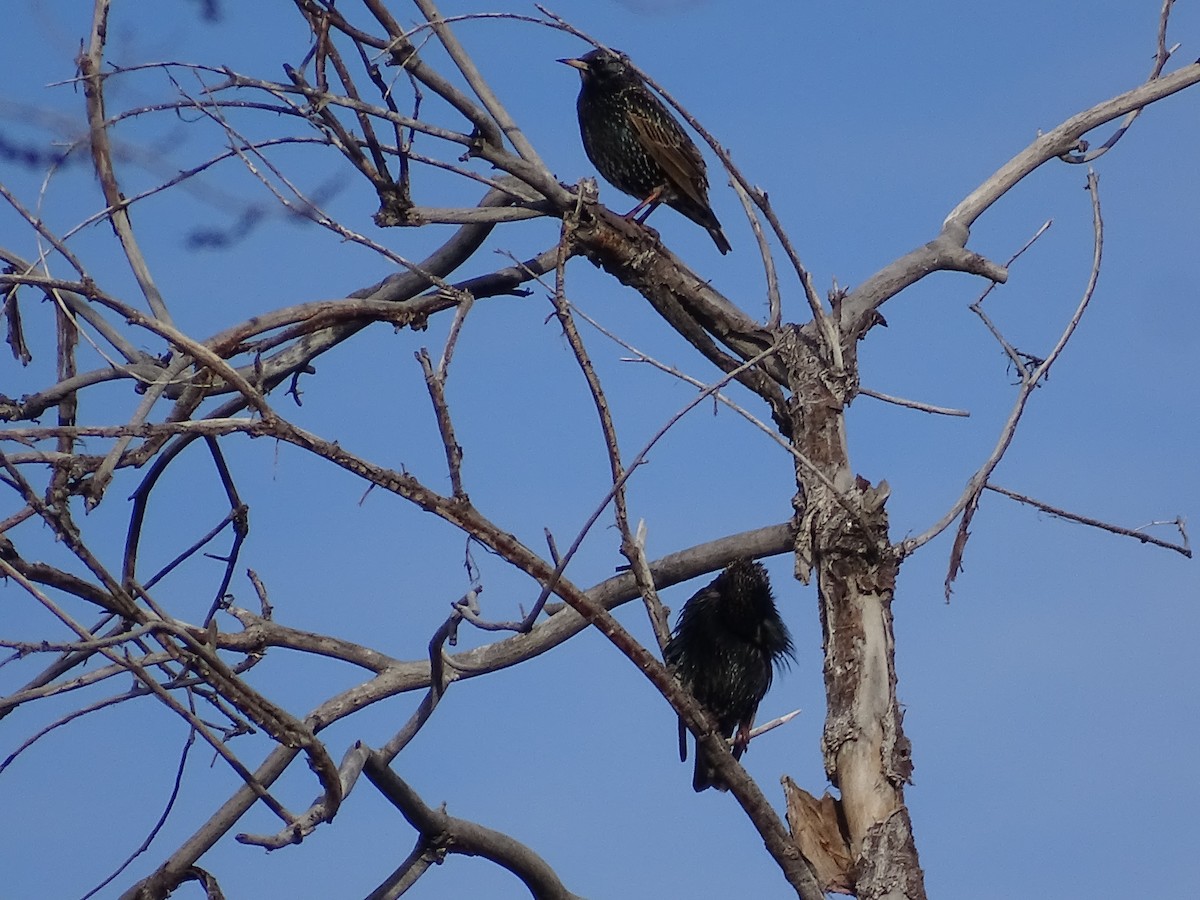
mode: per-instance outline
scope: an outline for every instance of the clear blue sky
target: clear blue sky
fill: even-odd
[[[1200,569],[1182,557],[985,496],[950,606],[941,598],[950,540],[943,536],[903,565],[895,603],[899,688],[916,767],[908,803],[933,898],[1198,896],[1195,749],[1200,742]],[[1043,130],[1142,81],[1150,68],[1160,3],[830,4],[561,0],[554,10],[634,59],[702,121],[774,204],[820,288],[854,284],[931,237],[955,203]],[[572,890],[589,897],[786,897],[791,893],[731,797],[692,793],[667,704],[598,633],[587,635],[516,669],[457,685],[395,767],[430,803],[515,836],[545,856]],[[1155,105],[1097,166],[1106,225],[1103,272],[1089,314],[1028,413],[996,483],[1128,528],[1200,512],[1197,339],[1200,91]],[[226,441],[253,526],[232,590],[239,605],[255,605],[245,567],[261,574],[283,623],[365,642],[399,658],[416,658],[465,585],[461,538],[419,511],[309,460],[287,447]],[[604,494],[606,473],[591,405],[543,294],[481,302],[469,317],[449,386],[472,500],[532,547],[549,527],[564,546]],[[885,306],[887,322],[859,347],[865,387],[972,412],[970,419],[933,418],[860,397],[848,416],[855,471],[890,483],[893,538],[923,531],[951,503],[990,448],[1015,392],[1002,352],[967,308],[985,285],[964,275],[932,276]],[[79,897],[137,846],[165,803],[186,730],[175,716],[146,700],[60,728],[0,777],[0,896]],[[205,337],[256,312],[340,295],[389,274],[385,262],[310,227],[273,216],[227,251],[189,249],[194,228],[226,229],[237,212],[272,199],[229,163],[188,199],[178,192],[134,209],[151,265],[180,326]],[[672,432],[631,485],[631,515],[647,520],[651,556],[787,518],[793,485],[786,455],[727,411],[701,407]],[[447,488],[415,349],[440,350],[448,319],[419,334],[378,326],[318,361],[299,411],[279,392],[272,402],[308,429]],[[1049,218],[1055,223],[987,302],[1009,339],[1033,354],[1051,348],[1086,284],[1093,237],[1083,168],[1054,164],[1038,172],[980,219],[970,245],[1002,263]],[[368,787],[358,788],[335,819],[302,845],[267,855],[227,840],[201,861],[231,896],[353,897],[365,894],[410,851],[412,829]],[[272,80],[305,55],[308,35],[290,4],[221,3],[222,21],[202,23],[191,4],[115,4],[108,59],[121,65],[165,59],[219,64]],[[585,49],[567,36],[526,24],[464,22],[458,35],[555,173],[568,184],[593,172],[580,147],[573,111],[578,77],[553,61]],[[78,134],[83,96],[67,85],[90,14],[86,3],[20,2],[7,11],[0,135],[19,144]],[[816,600],[781,557],[768,562],[799,658],[763,704],[764,718],[802,707],[799,719],[755,743],[744,762],[772,799],[782,772],[816,795],[826,786],[819,749],[823,702]],[[666,209],[650,220],[675,251],[753,315],[766,312],[753,237],[713,160],[712,201],[735,251],[722,259],[702,230]],[[575,303],[653,355],[705,379],[713,372],[632,294],[575,260],[567,284]],[[630,455],[693,394],[588,333]],[[371,198],[330,152],[288,150],[275,157],[307,190],[328,193],[331,213],[414,259],[447,232],[374,231]],[[127,191],[154,184],[221,144],[216,130],[164,115],[118,131]],[[152,571],[217,521],[211,471],[198,462],[166,480],[144,566]],[[130,871],[141,875],[177,847],[237,785],[235,776],[198,746],[177,808],[161,837]],[[272,652],[252,681],[298,714],[354,682],[354,671]],[[410,892],[415,898],[527,896],[514,878],[487,863],[454,856]],[[50,182],[42,214],[61,233],[101,205],[88,167],[79,164]],[[324,732],[335,758],[356,738],[380,745],[406,720],[419,697],[406,694]],[[106,226],[92,226],[72,242],[105,288],[132,301],[137,295]],[[219,565],[194,559],[158,593],[185,620],[201,618]],[[479,551],[487,615],[509,619],[535,595]],[[48,620],[15,585],[0,585],[0,636],[44,638]],[[0,353],[0,393],[16,396],[44,385],[54,345],[36,330],[30,370]],[[84,525],[119,567],[129,474]],[[606,516],[568,575],[589,586],[622,562]],[[23,706],[0,723],[0,757],[78,700]],[[488,248],[526,256],[553,243],[553,221],[497,231]],[[161,74],[113,82],[109,109],[158,102],[172,91]],[[1200,13],[1180,3],[1170,29],[1182,62],[1200,56]],[[82,412],[81,422],[128,418],[139,399],[122,387]],[[301,764],[278,785],[291,810],[304,810],[317,786]],[[32,207],[42,176],[0,160],[0,180]],[[33,256],[31,237],[7,208],[0,209],[0,244]],[[0,693],[19,687],[39,666],[0,668]],[[786,318],[807,315],[794,281],[784,278]],[[446,205],[434,177],[417,181],[417,202]],[[273,817],[256,807],[237,831],[275,831]],[[640,605],[621,610],[621,621],[649,642]],[[487,252],[460,274],[478,274],[505,261]],[[623,213],[633,202],[605,185],[601,198]],[[46,539],[28,524],[13,537],[30,549]],[[702,581],[664,592],[676,610]],[[244,738],[236,746],[252,764],[264,749]],[[401,21],[415,21],[416,8],[393,3]],[[446,15],[482,7],[446,1]],[[28,322],[46,313],[28,299]],[[463,647],[487,639],[464,630]]]

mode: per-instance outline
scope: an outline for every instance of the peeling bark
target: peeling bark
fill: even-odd
[[[822,477],[814,477],[812,468],[796,464],[798,490],[794,502],[799,522],[796,541],[796,570],[803,581],[816,574],[823,639],[827,713],[822,745],[828,778],[839,791],[859,898],[901,898],[923,900],[926,894],[903,792],[912,772],[911,749],[902,727],[902,712],[897,701],[891,604],[899,562],[887,538],[886,484],[874,485],[852,474],[845,437],[844,410],[858,388],[855,346],[842,346],[840,368],[828,350],[803,329],[785,331],[781,359],[788,371],[792,396],[789,402],[794,445]]]
[[[828,793],[817,799],[794,783],[788,776],[782,779],[787,806],[787,819],[793,840],[811,866],[823,892],[853,895],[855,882],[854,863],[850,850],[840,803]]]

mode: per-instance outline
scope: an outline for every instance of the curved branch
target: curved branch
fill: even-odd
[[[433,285],[432,277],[441,278],[451,273],[475,254],[493,229],[494,223],[464,225],[446,242],[411,271],[395,274],[376,284],[353,292],[350,298],[397,303],[409,300]],[[351,321],[333,325],[303,337],[294,344],[268,358],[236,369],[243,378],[253,377],[269,390],[294,373],[303,370],[314,359],[366,327],[371,321]],[[456,305],[456,299],[443,292],[424,298],[418,314],[423,317]],[[514,202],[511,192],[495,188],[488,191],[478,204],[480,208],[504,206]],[[208,390],[209,394],[229,391],[231,386],[218,383]],[[167,396],[179,397],[184,395],[180,390]]]
[[[1036,169],[1048,161],[1059,157],[1077,147],[1081,138],[1089,131],[1136,109],[1140,109],[1200,82],[1200,61],[1184,67],[1170,75],[1155,79],[1073,116],[1052,130],[1040,136],[1024,150],[1017,154],[957,205],[946,218],[942,231],[962,235],[965,243],[966,234],[979,216],[1013,187]]]
[[[507,835],[484,826],[448,815],[443,809],[434,810],[427,806],[410,786],[390,769],[386,762],[376,751],[369,754],[363,771],[371,782],[404,816],[411,825],[417,829],[430,847],[442,851],[486,858],[510,871],[522,881],[536,900],[583,900],[564,886],[552,868],[534,851]]]
[[[110,0],[97,0],[87,48],[80,55],[78,61],[87,107],[92,153],[96,174],[111,212],[109,218],[113,228],[119,239],[134,275],[155,318],[168,326],[172,324],[171,317],[160,292],[155,284],[134,233],[113,166],[112,150],[106,128],[104,108],[104,76],[101,72],[107,29]]]
[[[756,558],[789,552],[794,539],[790,522],[738,534],[671,554],[650,565],[655,584],[661,589],[719,569],[740,556]],[[565,608],[528,632],[446,658],[448,679],[459,680],[507,668],[547,652],[588,627],[588,621],[574,609]],[[121,900],[163,900],[186,876],[188,869],[236,824],[257,798],[249,787],[242,787],[152,874],[124,893]],[[315,732],[375,702],[402,692],[427,688],[432,684],[429,660],[395,664],[372,680],[328,699],[305,717]],[[590,603],[609,610],[640,596],[633,573],[626,572],[598,584],[585,593]],[[257,783],[269,787],[290,765],[299,752],[287,746],[276,747],[253,774]],[[235,636],[221,635],[222,648],[240,649]]]
[[[496,96],[488,83],[482,76],[443,18],[439,10],[428,0],[415,0],[416,4],[431,25],[440,42],[506,137],[524,160],[540,169],[548,177],[553,177],[536,151]]]
[[[579,225],[571,231],[571,247],[626,285],[638,291],[674,329],[726,375],[774,345],[774,336],[692,271],[657,240],[654,233],[640,224],[620,218],[599,204],[585,204]],[[736,379],[770,404],[774,419],[781,429],[786,429],[788,420],[781,386],[787,378],[775,360],[768,358],[755,367],[739,372]],[[714,336],[741,359],[732,357],[717,346]]]
[[[886,266],[849,294],[841,303],[840,324],[847,341],[861,337],[874,322],[877,309],[902,290],[934,271],[962,271],[1003,283],[1007,277],[1005,268],[965,249],[971,227],[983,212],[1037,168],[1077,147],[1081,137],[1090,130],[1136,109],[1144,107],[1200,82],[1200,63],[1193,63],[1170,75],[1156,79],[1071,117],[1054,129],[1038,138],[1004,165],[965,198],[949,213],[937,238]]]
[[[952,583],[958,571],[963,546],[967,538],[967,526],[978,504],[979,498],[991,475],[1011,444],[1033,390],[1042,382],[1072,336],[1089,304],[1098,280],[1103,251],[1103,225],[1098,194],[1098,179],[1094,173],[1089,173],[1088,186],[1092,202],[1094,237],[1093,259],[1085,289],[1073,315],[1047,357],[1023,379],[1012,409],[991,453],[970,479],[962,494],[941,519],[919,536],[902,541],[894,548],[903,559],[938,535],[962,514],[945,587],[946,597],[949,598]]]
[[[1065,162],[1073,164],[1088,163],[1110,151],[1124,135],[1144,109],[1140,107],[1127,114],[1118,127],[1106,142],[1097,149],[1081,148],[1084,152],[1077,154],[1065,154],[1060,158]],[[1176,0],[1163,0],[1159,21],[1154,65],[1146,81],[1152,81],[1158,78],[1169,59],[1179,45],[1169,48],[1166,44],[1166,37],[1171,8]]]

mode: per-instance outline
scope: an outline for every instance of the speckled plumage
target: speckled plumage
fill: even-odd
[[[715,580],[692,596],[683,607],[673,635],[664,652],[665,661],[682,683],[717,720],[722,734],[730,738],[737,732],[732,751],[736,760],[745,751],[748,737],[759,704],[771,686],[774,669],[784,665],[793,655],[791,637],[775,606],[768,576],[762,564],[746,559],[735,559]],[[727,790],[698,746],[692,787],[699,792],[711,786]],[[680,759],[686,759],[686,732],[680,723]]]
[[[646,203],[647,214],[663,202],[706,229],[722,254],[732,249],[709,203],[706,167],[701,153],[673,115],[637,74],[616,54],[596,49],[579,58],[558,60],[579,70],[583,84],[576,104],[584,150],[601,175],[615,187],[639,200],[635,213]]]

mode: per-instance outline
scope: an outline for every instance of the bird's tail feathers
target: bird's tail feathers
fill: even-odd
[[[728,253],[733,249],[719,226],[709,226],[707,229],[718,249],[723,255]]]

